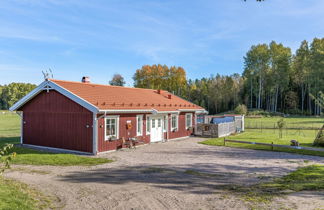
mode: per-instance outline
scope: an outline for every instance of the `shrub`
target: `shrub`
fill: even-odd
[[[12,158],[16,156],[16,153],[13,153],[9,154],[10,148],[11,150],[13,146],[12,144],[8,144],[6,145],[2,148],[0,148],[0,176],[5,170],[6,169],[10,168],[10,162],[12,159]]]
[[[237,106],[234,111],[236,115],[237,114],[246,115],[247,113],[247,107],[243,104],[241,104]]]
[[[322,136],[318,138],[314,141],[313,145],[314,143],[314,146],[319,146],[324,147],[324,136]]]

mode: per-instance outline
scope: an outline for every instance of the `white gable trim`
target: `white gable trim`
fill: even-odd
[[[87,101],[74,94],[73,93],[58,85],[52,81],[44,81],[37,87],[17,102],[11,107],[9,109],[10,111],[14,111],[18,109],[29,101],[37,95],[44,90],[55,90],[75,102],[92,112],[94,113],[98,113],[98,108]]]
[[[64,88],[56,84],[55,82],[49,81],[50,86],[57,91],[63,95],[69,98],[80,105],[94,113],[98,113],[99,111],[99,109],[95,106],[93,105],[89,102],[76,95]]]
[[[48,81],[45,81],[43,82],[38,86],[17,102],[12,106],[8,109],[11,111],[14,111],[18,109],[23,105],[33,98],[35,96],[42,91],[43,91],[45,86],[48,85]]]

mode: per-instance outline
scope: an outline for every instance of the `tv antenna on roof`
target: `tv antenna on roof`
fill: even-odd
[[[46,72],[42,71],[44,78],[44,80],[48,80],[49,78],[53,78],[53,74],[51,69],[50,68],[47,70],[44,71]]]

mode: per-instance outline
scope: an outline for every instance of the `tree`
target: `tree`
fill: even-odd
[[[3,109],[2,106],[2,102],[1,97],[3,88],[4,87],[0,85],[0,110]]]
[[[11,83],[11,84],[3,86],[3,88],[0,97],[0,104],[2,104],[2,109],[8,109],[15,103],[36,87],[36,85],[28,83]]]
[[[165,65],[157,64],[159,65],[144,65],[141,69],[137,69],[133,77],[134,81],[134,86],[139,88],[160,89],[166,90],[172,92],[177,95],[185,97],[187,92],[187,85],[186,74],[185,70],[181,67],[171,66],[170,68]]]
[[[267,99],[269,105],[268,110],[270,111],[277,112],[279,92],[282,97],[282,93],[288,89],[290,79],[290,75],[291,53],[291,48],[285,47],[281,44],[277,44],[276,42],[272,41],[269,46],[270,50],[270,71],[268,77],[270,80],[269,84],[267,84],[268,100]]]
[[[310,69],[311,69],[309,73],[309,93],[314,95],[317,99],[319,96],[319,92],[324,90],[324,76],[323,72],[324,66],[324,38],[321,39],[315,38],[311,44],[310,51]],[[314,103],[313,109],[313,113],[316,115],[320,115],[322,108],[316,103]]]
[[[308,88],[310,84],[309,84],[310,64],[310,54],[308,42],[305,39],[301,44],[294,57],[293,56],[292,71],[293,71],[292,78],[294,83],[299,87],[300,92],[301,110],[303,114],[304,112],[305,99],[306,97]]]
[[[235,114],[246,115],[247,113],[247,107],[243,104],[241,104],[237,106],[234,111],[235,111]]]
[[[269,48],[267,44],[258,44],[260,45],[252,46],[251,48],[247,53],[245,57],[244,56],[244,61],[245,69],[243,75],[245,75],[245,77],[253,77],[249,79],[250,81],[254,80],[254,84],[251,83],[251,92],[255,93],[257,92],[256,101],[256,108],[261,109],[262,105],[261,103],[262,101],[262,93],[264,89],[264,83],[267,72],[269,69],[270,57]],[[258,91],[254,90],[253,84],[258,86]]]
[[[324,108],[324,94],[321,90],[318,94],[318,97],[313,96],[315,95],[310,94],[310,97],[314,100],[316,104],[322,108]]]
[[[121,74],[114,74],[112,80],[109,81],[109,84],[115,86],[124,86],[125,84],[124,78],[123,78]]]

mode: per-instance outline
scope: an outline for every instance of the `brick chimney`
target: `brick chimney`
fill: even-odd
[[[83,76],[82,79],[82,83],[90,83],[90,77],[87,76]]]
[[[172,97],[172,95],[170,93],[168,96],[168,99],[171,99]]]

